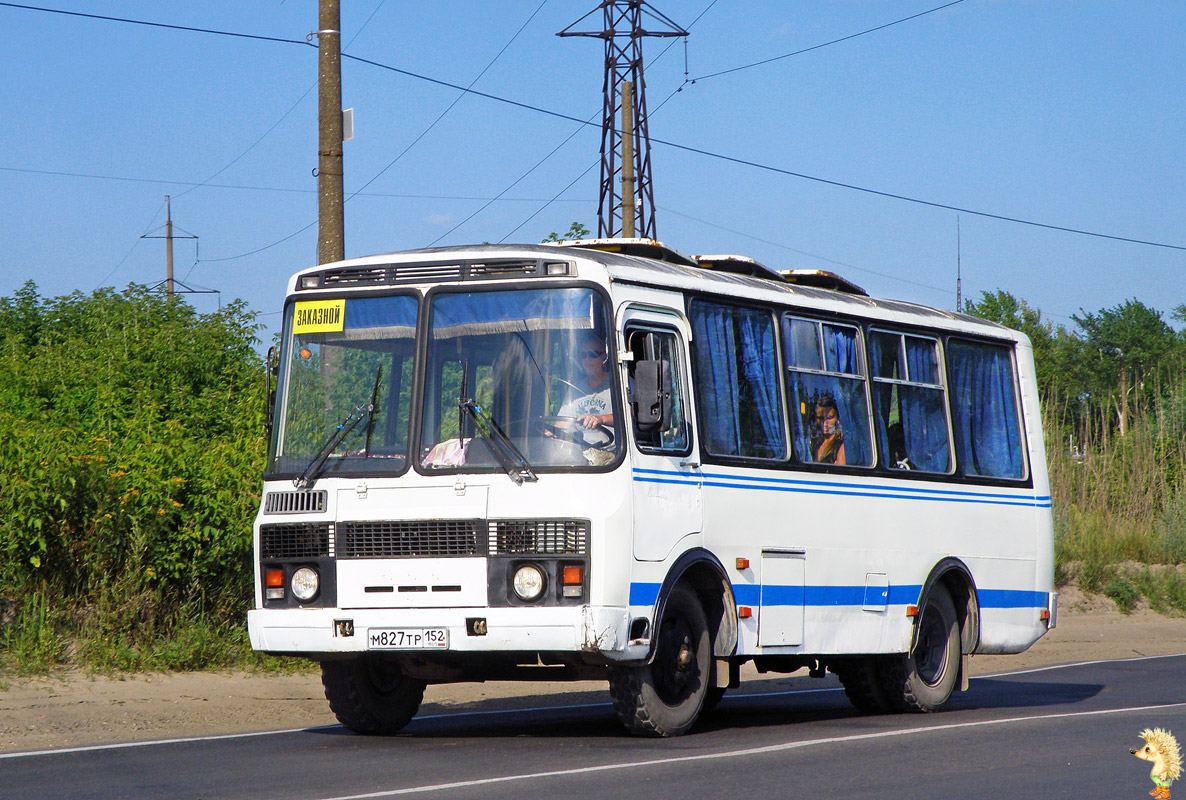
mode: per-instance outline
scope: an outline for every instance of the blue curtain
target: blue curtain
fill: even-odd
[[[949,344],[948,352],[953,376],[953,424],[958,459],[965,474],[991,477],[1024,478],[1024,467],[1010,353],[1007,348],[954,341]]]
[[[950,462],[947,422],[942,390],[916,386],[901,386],[901,413],[907,454],[914,469],[933,472],[947,472]],[[931,340],[920,340],[906,337],[906,355],[909,381],[934,384],[939,382],[935,349],[937,344]]]
[[[768,312],[739,310],[738,325],[741,342],[741,356],[744,377],[750,388],[749,396],[753,403],[752,411],[757,430],[753,431],[755,450],[752,454],[768,457],[781,457],[784,453],[784,442],[782,408],[779,399],[779,369],[777,361],[772,317]]]
[[[700,391],[701,421],[706,449],[714,454],[773,458],[784,456],[782,416],[778,392],[778,371],[771,315],[765,312],[694,302],[691,309]]]
[[[871,465],[872,459],[866,393],[866,384],[863,377],[831,378],[831,391],[836,401],[844,434],[844,446],[846,463],[850,465]],[[823,332],[826,365],[828,370],[858,376],[863,376],[859,355],[855,330],[824,325]]]

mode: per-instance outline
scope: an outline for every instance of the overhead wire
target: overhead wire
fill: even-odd
[[[676,143],[652,137],[652,142],[724,161],[849,190],[901,201],[1017,224],[1108,240],[1181,251],[1186,251],[1186,246],[1090,231],[1085,229],[1057,225],[916,198],[907,195],[879,190],[839,181],[832,180]],[[342,58],[370,65],[385,70],[534,112],[587,125],[594,124],[575,116],[468,88],[449,82],[364,58],[343,53]],[[304,41],[152,22],[39,7],[0,1],[0,7],[9,7],[156,27],[280,43],[313,46]]]
[[[204,181],[196,184],[177,195],[174,199],[179,198],[205,185],[224,172],[248,154],[266,138],[294,111],[317,86],[315,81],[289,109],[282,114],[278,120],[250,145],[238,155]],[[347,47],[353,43],[383,6],[387,0],[381,0],[376,7],[358,29],[348,43]]]
[[[548,207],[559,200],[562,195],[570,189],[595,167],[600,163],[595,161],[549,200],[499,240],[501,244],[541,213]],[[684,82],[655,109],[660,108],[688,83],[688,79],[686,41],[687,37],[682,37],[685,44],[685,59]],[[573,138],[583,128],[578,128],[548,155],[529,170],[524,177],[541,164],[561,147]],[[688,29],[692,28],[719,0],[713,0],[689,23]],[[651,60],[652,65],[660,59],[675,45],[678,40],[673,40]],[[590,124],[597,115],[596,113],[586,121],[586,125]],[[480,209],[466,220],[470,219],[484,209]]]
[[[167,200],[163,200],[153,215],[146,227],[145,234],[137,237],[132,246],[107,274],[99,281],[95,288],[100,288],[127,260],[150,230],[161,210],[165,208]]]
[[[541,2],[498,52],[475,77],[466,88],[458,87],[461,93],[418,135],[390,162],[360,187],[343,200],[343,204],[357,196],[399,161],[437,125],[468,93],[472,93],[472,88],[500,58],[547,3],[547,0]],[[207,259],[207,261],[225,261],[234,260],[259,253],[278,245],[307,230],[317,223],[316,220],[298,231],[271,244],[242,254],[215,259]],[[348,58],[347,54],[343,53],[342,58]]]
[[[964,2],[964,0],[954,0],[943,5],[855,33],[792,52],[732,68],[708,74],[692,79],[691,83],[752,68],[799,55],[866,35],[931,14]]]
[[[194,186],[204,185],[210,188],[285,193],[315,194],[318,189],[312,189],[236,184],[213,183],[201,184],[197,182],[158,178],[141,178],[90,173],[44,170],[0,166],[0,172],[10,172],[40,175],[163,185]],[[362,192],[360,196],[379,198],[425,199],[443,200],[482,201],[490,199],[486,196],[380,192]],[[507,202],[541,202],[546,198],[534,197],[502,197]]]

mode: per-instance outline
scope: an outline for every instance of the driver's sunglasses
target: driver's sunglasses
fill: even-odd
[[[602,359],[607,355],[604,352],[596,350],[585,350],[580,354],[583,359],[594,359],[592,358]]]

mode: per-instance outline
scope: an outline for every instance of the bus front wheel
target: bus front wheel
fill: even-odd
[[[692,727],[704,706],[711,674],[711,645],[706,614],[697,596],[687,586],[677,585],[667,599],[662,618],[656,632],[657,639],[653,661],[648,665],[615,667],[610,672],[610,691],[616,713],[629,731],[639,735],[665,737],[681,735]]]
[[[341,724],[357,733],[371,735],[390,735],[402,729],[418,711],[426,685],[423,681],[407,678],[397,661],[370,654],[346,661],[328,661],[322,663],[322,680],[325,694],[331,709]]]

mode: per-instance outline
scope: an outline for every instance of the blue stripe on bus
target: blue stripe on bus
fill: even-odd
[[[761,606],[798,606],[817,607],[840,606],[860,606],[864,604],[866,586],[817,586],[733,584],[734,600],[738,605]],[[980,607],[994,609],[1045,608],[1047,604],[1047,593],[1038,591],[1002,589],[981,589],[978,593]],[[628,602],[632,606],[654,606],[661,587],[659,583],[631,582]],[[918,601],[922,589],[922,585],[890,585],[887,600],[888,605],[909,605]]]
[[[919,500],[937,502],[968,503],[1047,508],[1052,506],[1050,495],[1031,495],[970,492],[966,491],[897,486],[891,487],[838,482],[832,483],[785,479],[741,476],[712,473],[698,475],[642,469],[633,469],[634,482],[699,486],[842,496]]]

